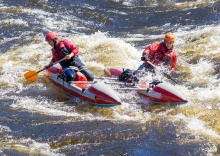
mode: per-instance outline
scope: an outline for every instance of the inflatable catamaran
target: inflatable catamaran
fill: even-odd
[[[61,88],[68,93],[90,104],[95,106],[106,107],[110,107],[120,105],[121,103],[120,99],[115,91],[108,85],[102,82],[98,82],[94,81],[95,82],[85,81],[79,81],[77,80],[68,82],[61,76],[59,71],[60,71],[59,67],[55,66],[52,66],[46,70],[46,76],[57,86]],[[77,74],[79,74],[78,71]]]
[[[61,67],[58,63],[64,60],[64,58],[52,64],[51,64],[44,68],[38,71],[31,70],[25,73],[24,75],[25,79],[29,81],[33,81],[37,79],[38,75],[39,72],[46,71],[45,73],[48,79],[52,81],[55,85],[62,89],[71,95],[80,99],[83,101],[95,106],[106,107],[110,107],[120,105],[121,103],[120,99],[115,91],[108,85],[102,82],[91,82],[86,80],[82,81],[80,81],[80,72],[76,72],[77,74],[77,79],[74,81],[67,82],[63,76],[62,75],[62,71]]]
[[[109,77],[113,77],[113,81],[114,80],[118,82],[112,82],[115,83],[115,84],[123,86],[123,88],[117,88],[114,90],[123,90],[128,91],[130,90],[137,91],[140,96],[144,97],[150,101],[150,103],[154,104],[173,105],[183,104],[188,102],[180,91],[173,85],[169,83],[165,82],[155,81],[143,84],[133,83],[134,82],[129,83],[125,82],[119,82],[118,78],[123,71],[123,68],[117,67],[107,67],[109,68],[105,68],[104,71],[105,76]]]

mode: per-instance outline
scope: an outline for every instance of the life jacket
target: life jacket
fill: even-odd
[[[72,52],[68,49],[67,49],[64,43],[64,41],[59,41],[55,48],[52,49],[53,60],[54,60],[53,62],[57,61],[65,57],[65,56],[70,54]],[[65,66],[74,65],[73,58],[74,60],[73,56],[71,59],[60,62],[61,66]]]
[[[154,64],[158,64],[169,65],[171,62],[171,57],[172,49],[167,49],[164,43],[162,42],[161,42],[158,47],[157,50],[150,55],[149,56],[150,61]]]

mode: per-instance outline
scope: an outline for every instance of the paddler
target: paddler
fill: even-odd
[[[62,70],[65,77],[67,81],[74,81],[76,77],[76,73],[74,68],[76,68],[77,67],[80,72],[85,75],[88,81],[93,81],[94,78],[90,71],[82,60],[78,55],[79,51],[76,45],[75,45],[70,41],[66,39],[62,40],[59,40],[58,38],[58,34],[55,32],[50,32],[46,35],[45,39],[52,48],[52,58],[50,63],[53,63],[65,57],[65,60],[60,63],[61,67],[62,65]]]
[[[175,37],[173,33],[169,32],[165,34],[164,39],[162,42],[157,41],[146,47],[142,54],[141,60],[144,61],[142,65],[141,64],[137,70],[136,71],[145,69],[145,71],[149,71],[154,72],[154,68],[150,65],[148,61],[155,65],[160,65],[167,66],[170,71],[170,73],[174,73],[176,71],[177,55],[175,51],[174,53],[173,46],[175,41]]]
[[[155,73],[154,67],[156,66],[154,65],[162,65],[169,68],[170,72],[168,73],[174,73],[176,70],[177,56],[176,52],[173,51],[173,46],[175,41],[175,37],[173,33],[169,32],[167,32],[164,37],[164,40],[161,42],[157,41],[146,47],[145,49],[142,53],[141,61],[144,61],[142,65],[139,66],[137,70],[133,72],[129,69],[127,69],[119,76],[119,80],[122,81],[130,82],[133,81],[138,81],[137,76],[138,71],[149,71],[153,73]],[[165,76],[170,78],[170,74],[166,73],[164,73]]]

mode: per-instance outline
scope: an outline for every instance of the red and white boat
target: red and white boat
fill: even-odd
[[[150,83],[140,84],[136,83],[133,87],[130,83],[119,82],[115,84],[120,84],[126,87],[122,88],[116,88],[116,90],[126,90],[126,91],[130,90],[134,90],[138,92],[139,94],[140,95],[146,98],[151,102],[149,103],[155,104],[174,105],[183,104],[188,102],[180,91],[173,85],[169,83],[165,82],[155,83]],[[124,68],[116,67],[108,67],[110,68],[105,68],[104,71],[105,76],[109,77],[113,77],[117,80],[120,74],[122,73],[123,69]]]
[[[61,69],[59,65],[58,64],[51,67],[46,70],[46,75],[54,84],[73,96],[78,98],[92,105],[96,106],[105,107],[109,107],[116,106],[121,104],[120,99],[117,95],[117,93],[108,85],[102,82],[98,82],[80,81],[74,81],[68,82],[64,80],[60,74]]]

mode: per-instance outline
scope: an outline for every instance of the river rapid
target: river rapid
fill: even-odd
[[[4,0],[0,0],[0,99],[0,155],[21,156],[25,155],[60,156],[85,155],[95,156],[100,155],[127,155],[141,156],[145,155],[156,156],[170,155],[183,156],[190,155],[215,156],[220,155],[220,37],[220,2],[215,0],[102,0]],[[68,38],[79,47],[81,57],[95,76],[103,76],[103,68],[111,66],[116,66],[135,69],[142,63],[140,60],[141,54],[145,47],[155,41],[162,41],[165,33],[170,30],[176,35],[175,50],[178,56],[177,70],[175,80],[179,83],[175,86],[182,92],[188,101],[185,105],[169,106],[152,105],[137,96],[134,92],[123,92],[119,95],[123,101],[122,105],[110,108],[101,108],[92,106],[69,95],[55,86],[45,77],[43,72],[39,74],[38,79],[31,83],[24,79],[24,73],[32,69],[39,70],[49,63],[51,58],[50,46],[44,40],[47,31],[55,31],[63,38]]]

